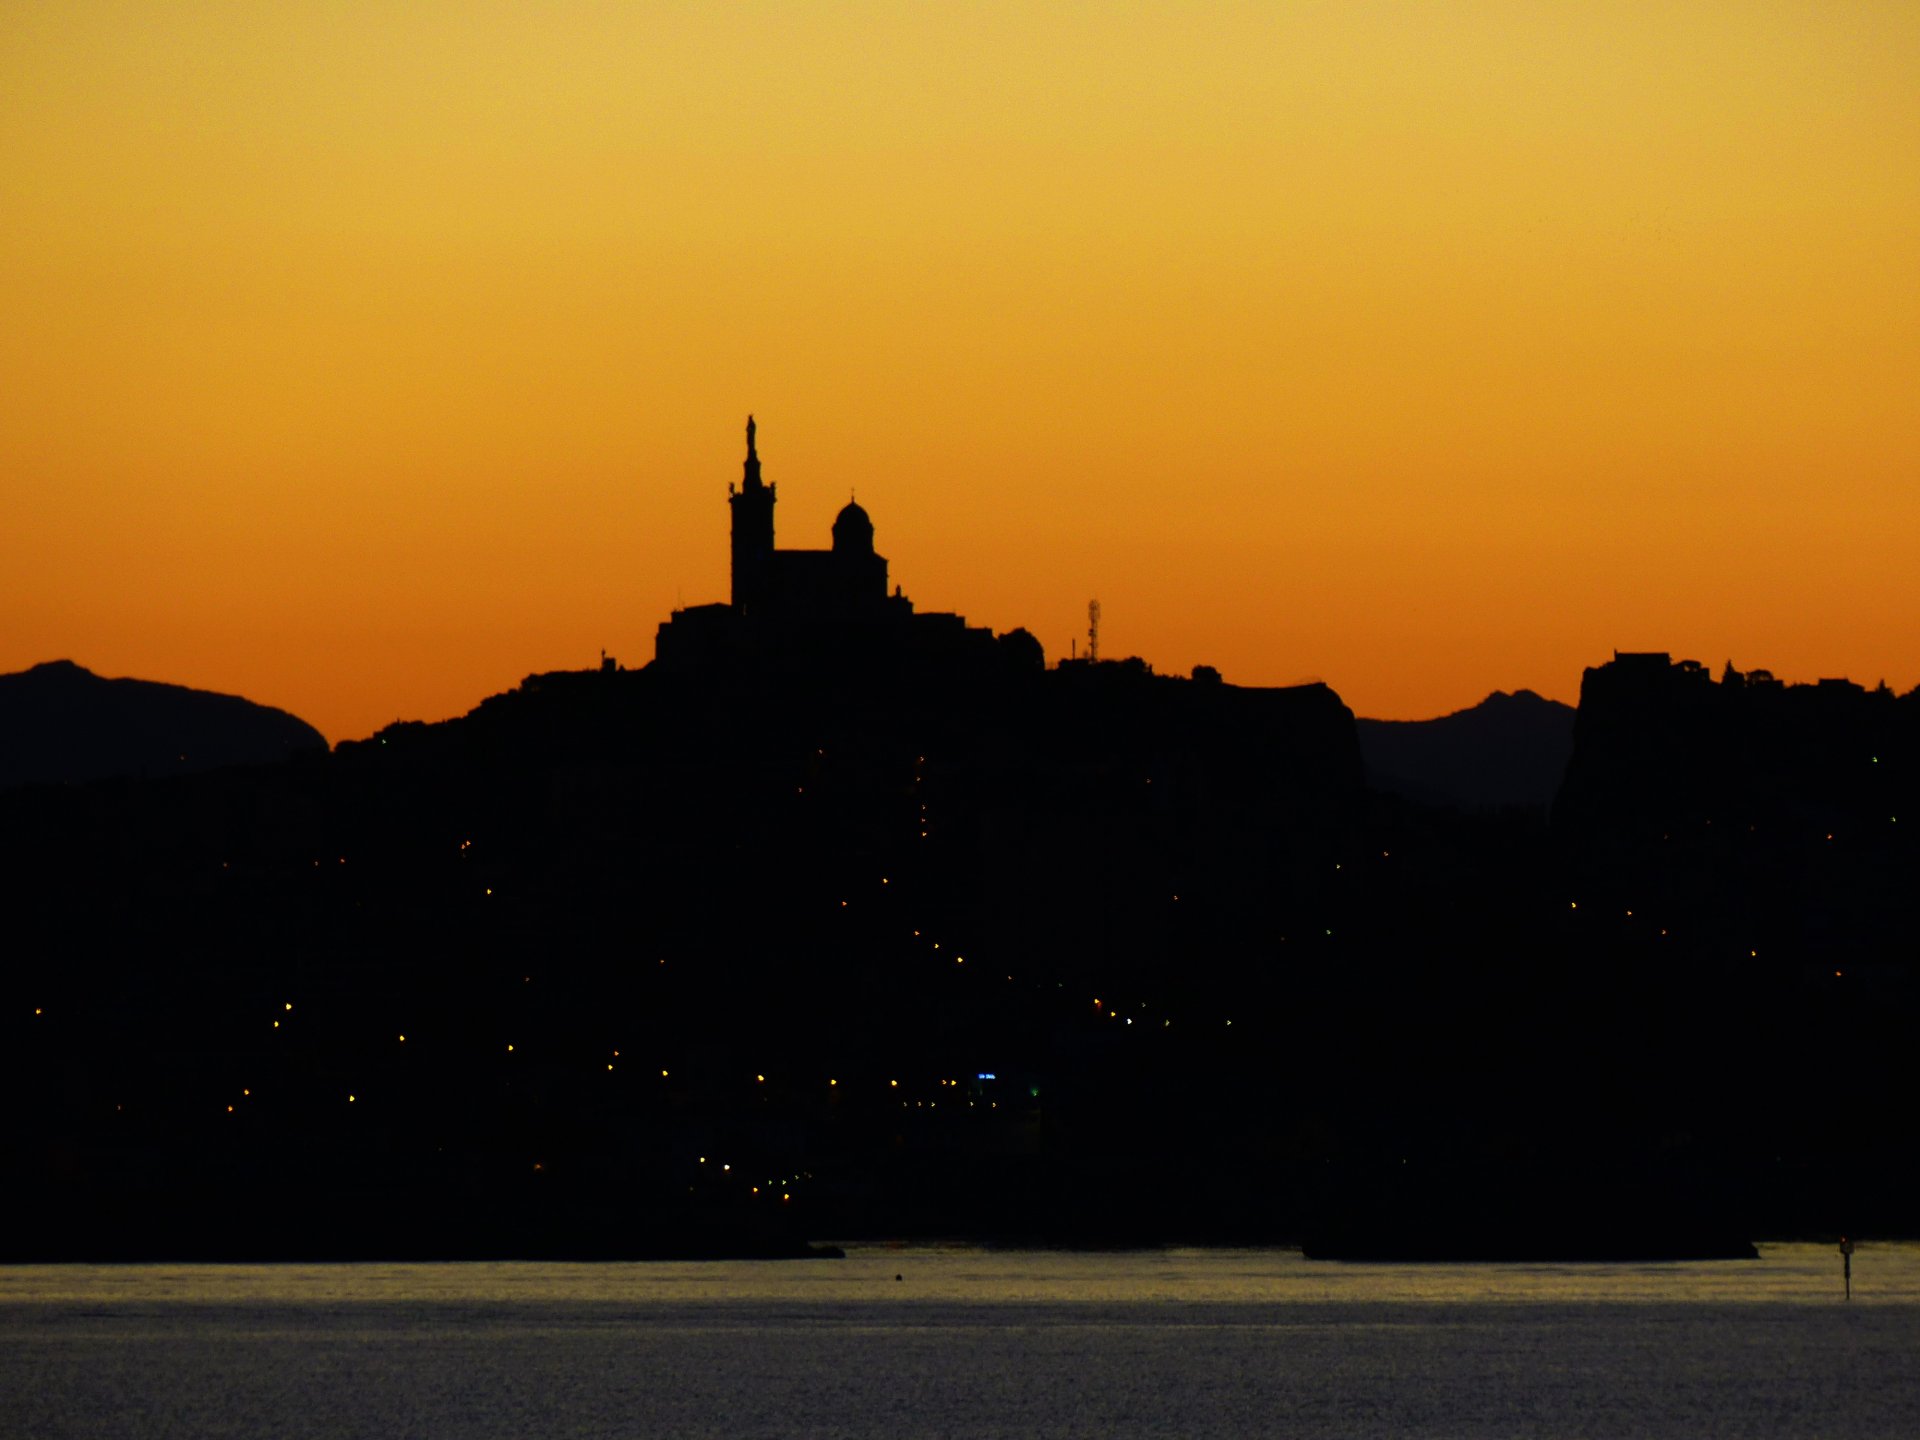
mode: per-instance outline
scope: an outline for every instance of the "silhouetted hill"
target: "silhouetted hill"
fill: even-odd
[[[0,676],[0,788],[36,783],[69,783],[124,776],[149,777],[190,774],[230,766],[272,763],[302,751],[328,748],[319,731],[288,713],[233,696],[144,680],[101,678],[67,659],[37,665],[26,671]]]
[[[1271,1201],[1257,1187],[1282,1095],[1307,1092],[1316,1049],[1276,1046],[1274,1028],[1331,976],[1365,807],[1351,713],[1326,686],[1267,691],[1157,676],[1139,661],[1042,668],[989,645],[976,662],[820,673],[761,663],[544,674],[446,724],[405,724],[301,763],[113,786],[22,788],[0,797],[0,865],[22,1002],[0,1014],[0,1081],[46,1095],[0,1162],[21,1226],[9,1254],[632,1254],[777,1248],[797,1232],[1157,1233],[1171,1225],[1272,1231]],[[1185,1178],[1225,1154],[1237,1179],[1202,1195]]]
[[[1496,691],[1474,707],[1426,721],[1358,720],[1355,725],[1370,787],[1422,803],[1467,809],[1544,808],[1552,803],[1572,752],[1575,709],[1522,689],[1514,693]]]
[[[1345,1254],[1693,1254],[1729,1235],[1906,1227],[1920,1200],[1915,1120],[1912,762],[1920,697],[1711,680],[1661,657],[1627,657],[1588,675],[1575,758],[1555,811],[1429,807],[1366,794],[1352,714],[1325,686],[1265,691],[1155,675],[1139,660],[1042,668],[1031,647],[988,636],[947,653],[924,646],[815,666],[722,647],[694,663],[539,675],[446,724],[406,724],[280,765],[0,794],[0,902],[14,1003],[0,1009],[0,1087],[20,1096],[0,1170],[14,1220],[0,1258],[775,1253],[807,1235],[964,1234],[1089,1241],[1312,1238]]]
[[[1768,1159],[1759,1182],[1786,1205],[1834,1204],[1840,1230],[1876,1196],[1888,1212],[1917,1202],[1910,1107],[1898,1098],[1920,1093],[1913,899],[1919,879],[1920,691],[1901,696],[1834,678],[1799,686],[1727,667],[1718,683],[1704,665],[1658,653],[1623,653],[1584,674],[1574,756],[1551,819],[1569,920],[1560,951],[1567,961],[1648,996],[1648,1032],[1669,1035],[1665,1057],[1645,1056],[1646,1074],[1672,1095],[1721,1096],[1727,1129],[1749,1129],[1753,1150]],[[1700,1114],[1676,1108],[1674,1129],[1696,1129]],[[1731,1120],[1735,1101],[1754,1119]]]
[[[1613,849],[1664,862],[1677,848],[1692,854],[1711,828],[1756,838],[1742,847],[1782,843],[1859,846],[1907,845],[1899,820],[1916,785],[1913,738],[1920,732],[1920,690],[1899,697],[1884,687],[1871,691],[1841,678],[1803,685],[1785,685],[1765,671],[1724,671],[1718,683],[1704,665],[1658,653],[1623,653],[1584,674],[1574,756],[1554,815],[1556,827],[1597,859]]]

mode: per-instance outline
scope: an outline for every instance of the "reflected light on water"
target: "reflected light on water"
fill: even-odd
[[[1838,1253],[1824,1245],[1767,1246],[1760,1261],[1638,1266],[1345,1266],[1275,1250],[1064,1253],[935,1246],[854,1245],[845,1260],[690,1264],[421,1264],[20,1267],[0,1270],[0,1434],[130,1440],[182,1435],[324,1440],[343,1436],[421,1434],[441,1440],[509,1440],[562,1434],[584,1440],[802,1434],[846,1440],[1022,1436],[1390,1437],[1531,1440],[1544,1436],[1862,1440],[1920,1435],[1920,1246],[1860,1245],[1853,1303],[1842,1300]]]
[[[859,1301],[876,1297],[988,1303],[1430,1304],[1543,1303],[1699,1304],[1823,1302],[1841,1297],[1841,1260],[1831,1245],[1763,1244],[1759,1261],[1623,1264],[1353,1264],[1308,1260],[1290,1249],[1176,1249],[1118,1252],[998,1250],[967,1246],[849,1243],[845,1260],[579,1263],[521,1262],[234,1265],[48,1265],[0,1267],[0,1303],[111,1303],[600,1302]],[[1920,1305],[1920,1242],[1861,1242],[1854,1261],[1855,1303]]]

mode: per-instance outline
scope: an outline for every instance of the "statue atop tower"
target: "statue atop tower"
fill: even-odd
[[[747,450],[740,487],[730,487],[731,532],[732,608],[744,614],[760,612],[769,598],[774,550],[773,510],[776,499],[776,487],[762,482],[760,461],[756,449],[756,422],[750,413],[746,428]]]

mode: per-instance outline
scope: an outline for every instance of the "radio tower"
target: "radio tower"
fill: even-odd
[[[1101,604],[1096,598],[1088,603],[1088,617],[1089,623],[1087,635],[1089,645],[1088,658],[1090,663],[1097,663],[1099,658],[1098,653],[1099,628],[1101,617]]]

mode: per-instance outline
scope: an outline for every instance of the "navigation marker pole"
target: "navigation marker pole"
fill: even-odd
[[[1845,1298],[1850,1302],[1851,1296],[1851,1261],[1855,1246],[1854,1242],[1850,1237],[1842,1236],[1839,1243],[1839,1250],[1843,1260],[1843,1277],[1845,1288]]]

